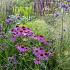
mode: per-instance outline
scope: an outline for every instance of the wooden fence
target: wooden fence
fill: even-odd
[[[9,15],[13,13],[14,0],[0,0],[0,14],[2,14]]]
[[[55,8],[57,8],[58,4],[60,1],[58,0],[34,0],[34,12],[37,14],[43,15],[49,13],[54,13],[55,12]]]
[[[55,6],[56,8],[59,0],[54,0],[56,1],[52,0],[33,0],[34,2],[33,3],[34,9],[34,13],[41,15],[47,14],[49,12],[50,13],[54,13],[55,9]],[[0,13],[2,14],[9,15],[14,14],[12,13],[16,11],[15,10],[16,3],[14,2],[19,0],[0,0]],[[13,10],[14,7],[14,11]]]

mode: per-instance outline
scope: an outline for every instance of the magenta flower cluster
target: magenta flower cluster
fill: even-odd
[[[11,30],[12,32],[13,38],[11,39],[16,40],[16,38],[21,37],[32,37],[34,34],[30,28],[27,28],[23,26],[23,27],[16,26],[15,28]]]
[[[47,60],[48,59],[47,56],[49,56],[49,53],[44,50],[44,48],[40,47],[39,48],[33,47],[33,53],[36,57],[37,58],[40,60]]]
[[[11,30],[13,36],[12,37],[14,38],[12,38],[15,42],[18,37],[25,38],[30,38],[38,41],[46,45],[48,44],[48,42],[45,38],[44,36],[40,35],[36,35],[32,30],[32,29],[22,26],[23,27],[17,26]],[[36,58],[34,61],[35,64],[41,64],[41,61],[44,60],[48,60],[49,56],[50,56],[49,52],[46,52],[43,47],[35,48],[37,47],[31,47],[33,48],[26,47],[22,45],[16,45],[16,48],[19,52],[24,53],[29,52],[27,51],[32,51],[33,54]]]
[[[31,49],[22,45],[16,45],[17,50],[22,53],[23,53],[27,52]]]
[[[34,37],[33,35],[33,39],[37,40],[42,43],[47,45],[48,43],[48,42],[45,38],[44,36],[40,35],[35,35]]]
[[[16,38],[21,37],[28,37],[39,41],[44,44],[48,44],[48,41],[46,41],[45,37],[41,35],[35,35],[35,33],[29,28],[23,27],[25,26],[21,27],[17,26],[15,28],[11,30],[12,32],[13,37],[12,38],[15,42]]]
[[[34,47],[32,47],[32,49],[28,47],[26,47],[22,45],[16,45],[16,49],[20,52],[22,53],[26,53],[30,51],[32,51],[32,52],[35,57],[34,63],[38,65],[39,64],[41,64],[41,61],[45,60],[48,61],[48,60],[51,55],[51,53],[50,52],[46,52],[43,47],[38,47],[40,48]]]
[[[34,62],[36,64],[41,64],[41,61],[44,60],[48,61],[49,55],[50,57],[50,52],[46,52],[43,47],[38,47],[40,48],[33,47],[33,54],[34,54],[36,58]]]

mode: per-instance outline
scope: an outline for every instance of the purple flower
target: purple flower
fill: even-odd
[[[15,42],[16,41],[16,37],[12,36],[11,40]]]
[[[68,5],[61,2],[60,5],[60,6],[64,11],[68,11],[69,10],[69,6]]]
[[[70,4],[67,5],[70,7]]]
[[[7,20],[6,18],[6,23],[9,24],[10,24],[14,21],[10,18],[8,18]]]
[[[44,48],[39,48],[33,47],[33,54],[36,56],[41,53],[46,52],[42,49]]]
[[[54,17],[57,17],[61,14],[58,13],[54,13]]]
[[[48,44],[48,41],[46,41],[45,37],[41,35],[38,35],[38,36],[34,34],[34,32],[29,28],[23,27],[25,26],[21,27],[17,26],[15,28],[11,30],[13,37],[17,38],[20,37],[26,37],[31,38],[37,40],[46,45]]]
[[[33,47],[33,53],[37,59],[38,58],[40,60],[47,60],[49,56],[49,53],[45,51],[42,47],[39,48]]]
[[[16,26],[15,28],[11,30],[11,31],[13,35],[13,36],[17,38],[18,37],[32,37],[34,34],[30,28],[28,28]]]
[[[70,2],[70,0],[65,0],[68,2]]]
[[[32,37],[36,40],[40,41],[42,43],[47,45],[48,43],[48,41],[46,41],[45,37],[41,35],[36,36]]]
[[[0,32],[2,29],[2,25],[0,25]]]
[[[23,53],[27,52],[31,49],[30,48],[19,45],[16,46],[17,50],[18,50]]]
[[[41,64],[41,61],[38,59],[37,59],[33,62],[38,65],[39,64]]]

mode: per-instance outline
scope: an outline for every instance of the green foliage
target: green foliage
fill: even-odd
[[[19,6],[21,7],[16,7],[15,10],[15,14],[20,14],[27,17],[32,15],[33,14],[33,10],[32,6],[28,7],[27,7]]]
[[[26,6],[24,7],[31,5],[33,1],[34,0],[20,0],[16,1],[16,6]]]
[[[13,7],[13,12],[16,14],[20,14],[27,17],[33,15],[33,7],[32,0],[20,0],[22,1],[18,0],[17,2],[16,0],[15,12]]]

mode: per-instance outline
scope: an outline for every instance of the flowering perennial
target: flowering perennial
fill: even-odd
[[[8,24],[12,24],[13,20],[11,18],[7,18],[9,19],[6,19],[6,23]]]
[[[45,38],[44,36],[40,35],[35,35],[31,29],[29,28],[23,27],[25,26],[21,27],[17,26],[15,28],[11,30],[12,32],[13,37],[12,38],[15,42],[16,38],[21,37],[27,37],[32,38],[39,41],[44,44],[48,44],[48,43]]]
[[[46,41],[45,37],[41,35],[34,35],[36,34],[32,31],[33,30],[29,28],[22,26],[24,27],[17,26],[11,30],[13,37],[12,38],[15,42],[18,37],[24,37],[22,38],[26,37],[24,38],[30,38],[38,41],[46,45],[48,44],[48,41]],[[32,49],[28,47],[26,47],[22,45],[16,45],[16,48],[19,52],[24,53],[29,52],[27,51],[32,51],[33,55],[37,58],[34,60],[34,63],[38,65],[39,64],[41,64],[41,61],[44,60],[48,60],[48,59],[50,55],[50,53],[45,51],[43,47],[35,48],[37,47],[32,47]]]
[[[41,61],[38,59],[37,59],[33,61],[35,62],[34,63],[38,65],[39,64],[41,64]]]
[[[42,60],[48,60],[49,55],[50,56],[48,52],[45,51],[44,48],[40,47],[39,48],[33,47],[33,53],[37,59]]]
[[[17,50],[18,50],[23,53],[27,52],[31,49],[30,48],[19,45],[16,46]]]
[[[59,5],[59,7],[65,11],[65,12],[70,10],[70,3],[66,3],[60,2]],[[66,2],[70,2],[70,0],[66,0]]]
[[[34,34],[30,28],[22,27],[16,26],[15,28],[11,30],[12,32],[13,38],[15,41],[17,37],[30,37],[34,35]]]
[[[29,52],[27,51],[32,51],[33,55],[37,58],[34,60],[34,63],[38,65],[39,64],[41,64],[41,61],[44,60],[48,61],[49,57],[51,56],[50,53],[51,52],[46,52],[43,47],[38,47],[40,48],[34,47],[31,49],[28,47],[26,47],[22,45],[16,45],[16,48],[19,52],[24,53]]]

